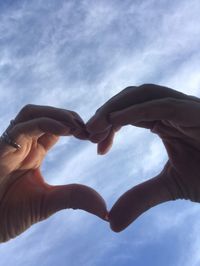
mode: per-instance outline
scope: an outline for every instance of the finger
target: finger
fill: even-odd
[[[31,120],[37,118],[39,118],[44,117],[53,119],[61,122],[70,127],[74,131],[78,129],[81,131],[86,128],[83,120],[82,119],[76,112],[59,108],[48,106],[44,106],[29,104],[25,106],[24,106],[18,114],[14,120],[15,124]]]
[[[154,125],[155,127],[155,122],[153,121],[154,122],[150,121],[152,122],[148,121],[144,121],[140,122],[134,123],[134,126],[142,128],[151,129],[153,129]]]
[[[37,142],[43,146],[46,151],[50,150],[58,141],[59,140],[59,136],[52,134],[46,133],[40,137],[39,138]]]
[[[94,143],[99,143],[99,142],[104,140],[105,139],[109,136],[111,131],[112,131],[112,128],[110,128],[102,132],[96,133],[98,134],[93,134],[89,135],[89,140]]]
[[[77,184],[66,185],[62,186],[52,186],[44,182],[44,180],[38,168],[27,172],[12,182],[5,192],[0,205],[0,242],[5,242],[12,238],[13,238],[22,233],[32,225],[47,218],[60,210],[68,208],[81,209],[97,216],[105,220],[108,215],[105,202],[101,196],[96,191],[89,187]]]
[[[36,118],[38,119],[33,119],[29,121],[20,123],[14,126],[9,132],[9,137],[23,148],[23,144],[27,141],[27,138],[33,138],[37,139],[44,135],[44,134],[48,134],[58,136],[63,136],[68,135],[71,129],[60,122],[57,121],[49,118]],[[1,141],[0,144],[0,148],[1,152],[5,152],[16,151],[16,149],[6,143]]]
[[[111,125],[108,118],[108,114],[114,111],[120,110],[130,105],[129,100],[130,102],[130,96],[133,92],[137,90],[137,87],[128,87],[113,97],[100,107],[96,112],[94,116],[90,118],[90,119],[86,124],[87,131],[94,135],[96,133],[102,132],[106,130],[111,129]]]
[[[97,148],[97,152],[99,155],[103,155],[107,153],[108,153],[112,146],[114,138],[116,132],[120,130],[121,127],[112,127],[112,128],[101,133],[96,134],[89,136],[89,140],[95,143],[98,143]]]
[[[78,128],[73,130],[71,130],[71,134],[73,134],[73,136],[79,139],[84,140],[88,140],[89,138],[89,134],[86,129],[85,126],[86,125],[82,126],[82,128]]]
[[[109,134],[102,142],[98,143],[97,153],[101,155],[103,155],[107,153],[108,153],[111,148],[112,147],[115,134],[115,132],[116,132],[114,128],[113,127]]]
[[[44,147],[46,151],[50,150],[57,142],[59,139],[59,137],[55,135],[47,133],[43,134],[38,140],[38,144],[39,143]],[[72,132],[71,128],[68,129],[70,130],[63,135],[68,136],[69,136],[73,133],[73,137],[74,136],[79,139],[84,140],[88,140],[88,133],[83,131],[78,130],[75,132]]]
[[[49,216],[58,211],[64,209],[72,208],[73,209],[80,209],[93,214],[105,220],[106,220],[107,212],[106,204],[103,198],[93,189],[89,187],[83,185],[77,184],[69,184],[71,185],[56,186],[52,186],[49,190],[46,197],[45,206],[45,212],[47,216]]]
[[[69,133],[70,129],[69,127],[62,123],[50,118],[38,118],[23,123],[17,124],[10,132],[11,135],[17,134],[16,135],[24,134],[31,137],[39,137],[45,133],[52,134],[60,136],[61,135],[65,135]]]
[[[161,120],[168,120],[178,124],[182,126],[190,126],[199,125],[198,113],[200,114],[200,103],[185,100],[181,100],[173,98],[165,98],[158,100],[152,101],[145,103],[132,106],[125,109],[121,111],[111,113],[109,117],[111,122],[115,126],[122,126],[130,124],[134,124],[140,122],[149,122]]]
[[[171,97],[179,99],[188,99],[191,97],[187,95],[169,88],[153,84],[146,84],[136,87],[137,86],[128,87],[113,97],[98,109],[95,115],[87,122],[86,127],[88,131],[93,134],[103,131],[111,126],[109,122],[108,115],[112,112],[119,111],[134,105],[154,100]]]
[[[166,172],[162,172],[161,174],[145,182],[134,187],[122,195],[117,201],[112,208],[109,214],[109,218],[111,229],[116,232],[119,232],[123,230],[133,222],[137,218],[149,209],[159,204],[167,201],[174,200],[171,190],[170,191],[165,182]]]

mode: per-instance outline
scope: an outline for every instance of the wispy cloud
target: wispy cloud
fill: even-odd
[[[13,4],[2,4],[0,22],[0,74],[0,93],[1,131],[5,128],[9,120],[14,117],[23,105],[29,103],[52,105],[78,111],[86,121],[101,104],[125,87],[148,82],[162,84],[186,93],[199,96],[200,77],[199,61],[200,57],[199,46],[200,41],[199,14],[200,6],[199,1],[145,1],[84,1],[80,3],[73,1],[52,1],[48,3],[38,0],[33,2],[17,1]],[[197,232],[198,224],[198,206],[182,201],[166,203],[154,208],[144,215],[125,231],[117,235],[111,232],[105,223],[90,215],[79,211],[63,211],[45,221],[34,226],[16,239],[0,246],[1,258],[1,265],[43,265],[87,265],[104,265],[106,260],[108,265],[146,265],[148,259],[160,247],[169,252],[176,252],[176,258],[164,261],[161,256],[154,261],[154,265],[198,265],[199,257],[197,250],[199,239]],[[143,129],[127,127],[118,134],[111,152],[105,156],[96,156],[96,146],[88,142],[80,142],[72,138],[63,138],[47,157],[42,168],[46,180],[52,184],[61,184],[78,182],[92,186],[104,196],[110,208],[116,199],[130,187],[156,175],[162,168],[167,158],[163,145],[158,137]],[[186,256],[184,261],[180,259],[186,247],[193,256],[193,260]],[[185,234],[189,235],[191,242],[185,241]],[[170,242],[170,237],[177,240],[176,244]],[[16,254],[12,258],[9,254]],[[194,226],[192,232],[190,227]]]

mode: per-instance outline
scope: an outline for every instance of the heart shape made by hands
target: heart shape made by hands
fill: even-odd
[[[0,242],[4,242],[17,236],[33,224],[46,218],[59,210],[69,208],[85,210],[109,221],[112,229],[117,232],[123,230],[145,211],[154,206],[163,202],[179,199],[188,199],[200,203],[200,178],[199,174],[200,142],[200,99],[196,97],[187,95],[169,88],[151,84],[146,84],[138,87],[128,87],[105,103],[85,125],[80,117],[75,112],[49,107],[29,105],[22,109],[15,119],[15,125],[9,129],[9,136],[22,146],[22,149],[18,150],[2,141],[0,145],[0,167],[1,171],[0,180]],[[105,154],[111,148],[115,133],[124,125],[132,125],[145,128],[158,135],[162,140],[169,158],[160,174],[147,181],[132,188],[123,194],[114,205],[108,215],[105,202],[96,191],[84,185],[74,184],[59,186],[51,186],[44,181],[40,171],[41,163],[49,149],[57,142],[60,136],[73,135],[81,139],[89,139],[93,142],[98,143],[98,153]]]

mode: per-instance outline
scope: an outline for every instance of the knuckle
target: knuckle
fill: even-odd
[[[69,114],[77,117],[78,115],[75,111],[67,110],[67,111]]]
[[[125,88],[120,92],[118,92],[120,93],[115,96],[117,97],[121,96],[131,93],[135,88],[135,86],[129,86]]]
[[[28,104],[26,105],[22,108],[20,112],[23,113],[31,112],[29,111],[31,110],[36,106],[32,104]]]
[[[139,87],[144,89],[148,89],[153,87],[157,85],[150,83],[145,83],[139,86]]]
[[[134,88],[134,86],[129,86],[125,88],[121,91],[128,91]]]
[[[137,88],[139,88],[141,93],[147,97],[149,99],[153,98],[156,93],[157,95],[155,86],[154,84],[146,83],[141,85]]]
[[[138,87],[142,90],[142,91],[145,95],[146,94],[149,100],[151,99],[151,100],[155,99],[159,99],[163,97],[166,97],[166,95],[168,88],[166,87],[161,86],[156,84],[150,83],[145,83]]]
[[[14,139],[20,134],[22,134],[23,130],[23,128],[21,124],[16,124],[9,132],[9,136],[13,139]]]
[[[29,104],[25,104],[27,105],[23,106],[21,110],[20,110],[15,118],[15,123],[22,122],[27,120],[31,118],[32,118],[33,107],[34,109],[36,106],[37,105]]]

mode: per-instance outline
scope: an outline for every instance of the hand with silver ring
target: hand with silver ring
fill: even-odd
[[[77,113],[67,110],[46,106],[26,105],[19,113],[4,133],[0,139],[0,242],[4,242],[19,235],[33,224],[43,220],[58,211],[66,208],[81,209],[105,219],[107,212],[105,203],[101,196],[92,188],[78,184],[61,185],[53,186],[46,183],[42,176],[40,169],[43,159],[52,146],[56,144],[60,136],[74,136],[80,139],[87,139],[88,137],[83,120]]]
[[[145,84],[140,86],[128,87],[106,102],[87,123],[86,127],[90,135],[91,141],[98,143],[98,149],[99,153],[104,154],[111,148],[116,129],[128,125],[145,128],[158,135],[161,139],[165,147],[169,157],[161,173],[151,179],[132,188],[123,194],[117,201],[112,208],[109,214],[109,219],[111,227],[114,231],[118,232],[124,229],[143,213],[152,207],[167,201],[179,199],[184,199],[196,202],[200,202],[200,99],[196,97],[179,92],[169,88],[152,84]]]
[[[7,144],[12,146],[13,147],[17,149],[19,149],[22,147],[20,146],[22,145],[18,144],[11,139],[9,135],[8,130],[6,130],[2,135],[0,138],[0,141],[7,143]],[[14,120],[11,120],[10,125],[9,127],[11,128],[14,124]]]

